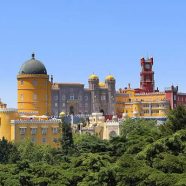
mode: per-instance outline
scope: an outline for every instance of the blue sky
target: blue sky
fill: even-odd
[[[42,61],[45,65],[49,74],[53,74],[55,82],[79,82],[83,83],[87,86],[88,76],[94,72],[100,77],[100,81],[103,81],[106,75],[111,74],[115,76],[117,83],[117,89],[125,87],[130,82],[133,88],[139,87],[140,58],[145,57],[154,57],[154,66],[156,86],[161,90],[173,84],[178,85],[181,92],[186,92],[185,70],[186,54],[186,0],[80,0],[26,0],[2,0],[0,3],[0,68],[0,98],[11,107],[16,107],[17,93],[17,87],[16,76],[22,63],[31,58],[31,53],[35,52],[36,58]]]

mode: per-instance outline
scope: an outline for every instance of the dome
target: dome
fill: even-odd
[[[105,88],[103,87],[105,87],[105,83],[103,82],[99,82],[99,87]]]
[[[35,59],[35,54],[32,54],[32,58],[24,63],[21,67],[19,73],[20,74],[47,74],[47,71],[43,63],[38,60]]]
[[[128,116],[128,114],[127,113],[123,113],[122,116],[122,118],[127,118]]]
[[[97,75],[93,74],[89,76],[89,79],[92,80],[98,80],[99,78]]]
[[[59,115],[60,117],[64,117],[65,116],[65,112],[61,112]]]
[[[115,80],[114,76],[110,75],[109,75],[104,79],[109,80]]]

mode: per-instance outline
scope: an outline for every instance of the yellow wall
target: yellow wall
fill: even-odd
[[[128,117],[165,117],[169,109],[169,103],[166,99],[166,96],[164,92],[144,93],[136,94],[134,89],[127,89],[120,91],[116,96],[116,106],[115,104],[117,114],[121,115],[121,113],[127,113]]]
[[[1,140],[3,136],[4,137],[8,140],[10,140],[8,141],[12,140],[12,135],[10,134],[14,132],[13,131],[11,128],[11,124],[10,122],[12,119],[16,119],[18,118],[18,114],[15,110],[11,109],[2,109],[0,112],[0,138]]]
[[[128,102],[129,102],[129,95],[121,93],[119,93],[118,95],[117,93],[115,100],[116,98],[115,109],[115,110],[118,115],[122,115],[122,114],[124,111],[125,103]]]
[[[17,142],[21,142],[28,139],[34,143],[39,144],[45,144],[50,145],[54,147],[57,147],[59,144],[59,139],[61,135],[59,131],[59,123],[50,121],[49,120],[43,121],[36,121],[38,120],[32,121],[25,121],[24,123],[24,120],[20,121],[18,120],[14,120],[12,124],[14,127],[15,132],[15,136],[14,141]],[[57,128],[59,132],[55,133],[53,132],[53,128]],[[25,128],[25,133],[21,133],[21,128]],[[46,129],[46,134],[42,134],[42,129]],[[34,134],[32,134],[32,129],[36,129],[36,133]],[[42,140],[44,137],[46,140],[44,143]],[[58,140],[58,142],[54,142],[54,138]]]
[[[17,95],[17,100],[18,108],[19,112],[32,112],[36,113],[38,112],[39,113],[35,115],[50,115],[51,113],[51,82],[49,81],[49,77],[48,75],[40,74],[22,74],[17,76],[17,84],[18,82],[17,88],[18,86]]]
[[[1,140],[3,136],[4,137],[9,141],[20,142],[24,140],[28,139],[32,141],[32,138],[36,138],[35,139],[34,143],[39,144],[47,144],[52,146],[53,147],[58,147],[59,145],[59,138],[61,137],[61,133],[58,129],[57,133],[53,133],[53,128],[55,128],[59,129],[59,121],[47,120],[24,120],[20,118],[18,113],[16,109],[1,109],[0,112],[0,138]],[[20,133],[20,128],[26,128],[26,131],[24,135]],[[32,135],[30,130],[33,128],[37,128],[36,130],[36,134]],[[47,130],[46,134],[42,134],[42,128],[47,128]],[[42,138],[46,138],[46,142],[42,142]],[[57,139],[58,142],[54,142],[54,138]]]

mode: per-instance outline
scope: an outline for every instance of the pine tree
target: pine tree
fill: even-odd
[[[60,139],[61,143],[61,147],[62,151],[64,154],[65,155],[67,155],[73,146],[73,141],[72,132],[71,125],[66,119],[65,121],[65,116],[61,116],[61,121],[60,125],[62,136],[61,141]]]

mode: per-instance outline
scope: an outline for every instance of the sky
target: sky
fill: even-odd
[[[22,64],[31,58],[31,54],[34,52],[37,59],[43,62],[49,74],[54,76],[54,82],[79,82],[88,86],[88,78],[90,74],[94,73],[98,75],[102,82],[108,74],[112,74],[116,79],[116,89],[123,88],[130,83],[133,88],[139,87],[140,61],[141,57],[154,57],[155,85],[161,90],[172,85],[179,85],[179,92],[186,92],[186,82],[185,78],[186,66],[186,1],[184,0],[51,0],[0,0],[0,6],[0,97],[2,101],[8,104],[8,107],[17,107],[17,82],[16,77]]]

